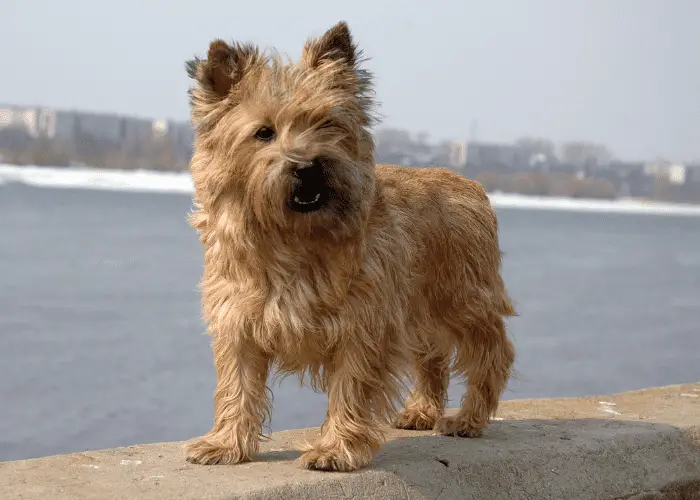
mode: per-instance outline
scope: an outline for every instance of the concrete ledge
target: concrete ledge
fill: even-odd
[[[388,442],[369,468],[352,474],[301,471],[294,462],[299,453],[293,450],[298,442],[316,437],[317,429],[281,432],[265,443],[259,461],[235,466],[197,466],[184,462],[181,443],[163,443],[0,463],[0,498],[83,499],[238,499],[437,499],[551,499],[564,500],[665,499],[700,499],[700,396],[700,383],[645,390],[600,398],[519,401],[505,402],[499,420],[494,422],[482,438],[473,440],[435,436],[425,432],[392,431]]]

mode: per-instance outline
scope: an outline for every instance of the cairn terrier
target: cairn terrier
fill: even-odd
[[[371,126],[375,121],[371,73],[361,68],[361,57],[346,23],[342,21],[317,38],[308,40],[297,62],[261,51],[255,45],[212,41],[206,59],[189,60],[191,120],[196,130],[195,149],[190,168],[195,188],[190,224],[198,231],[204,254],[204,271],[201,283],[203,314],[210,334],[217,381],[214,399],[215,416],[212,431],[186,448],[187,460],[201,464],[233,464],[255,459],[263,425],[271,417],[268,376],[273,367],[281,375],[296,374],[329,397],[327,412],[318,442],[307,446],[299,460],[303,468],[349,472],[367,465],[383,444],[385,422],[402,429],[432,430],[448,436],[478,437],[496,410],[516,356],[503,319],[516,314],[501,279],[497,218],[481,185],[444,169],[413,169],[375,164]],[[455,416],[443,416],[450,373],[466,378],[467,391]],[[395,405],[408,393],[403,411]],[[404,391],[408,378],[414,382],[410,393]]]

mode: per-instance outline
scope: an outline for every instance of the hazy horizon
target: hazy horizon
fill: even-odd
[[[297,57],[307,36],[317,36],[339,20],[347,21],[359,46],[370,59],[365,66],[374,72],[383,126],[428,132],[433,140],[469,138],[472,121],[478,121],[478,140],[508,142],[522,136],[542,136],[559,143],[574,139],[603,143],[619,158],[649,160],[662,156],[680,162],[700,160],[700,10],[700,1],[680,0],[668,4],[658,0],[591,0],[577,4],[546,0],[482,2],[451,0],[428,3],[389,0],[381,4],[364,0],[340,6],[314,1],[237,6],[227,1],[201,1],[191,5],[181,0],[124,1],[107,5],[75,0],[65,2],[2,0],[4,30],[0,31],[0,52],[5,70],[0,83],[0,102],[183,120],[188,118],[186,91],[190,84],[183,63],[194,55],[202,55],[213,38],[250,41]]]

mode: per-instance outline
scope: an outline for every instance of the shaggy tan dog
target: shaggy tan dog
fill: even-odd
[[[382,422],[406,429],[434,429],[446,435],[476,437],[486,426],[508,381],[515,354],[504,325],[504,317],[515,314],[501,279],[497,219],[481,186],[443,169],[414,169],[375,165],[373,139],[368,130],[373,121],[371,75],[359,67],[360,57],[346,23],[340,22],[319,38],[307,42],[298,63],[262,53],[255,46],[212,41],[207,59],[189,61],[187,70],[196,83],[190,92],[192,120],[196,128],[196,149],[190,166],[196,191],[191,223],[199,233],[204,252],[203,313],[210,331],[217,379],[214,426],[211,432],[187,448],[188,461],[204,464],[234,464],[255,458],[263,423],[271,416],[267,380],[273,366],[282,374],[296,373],[328,395],[328,410],[320,439],[302,454],[300,464],[309,469],[351,471],[367,465],[383,442]],[[443,417],[450,370],[468,379],[468,390],[455,417]],[[403,412],[395,413],[408,375],[416,383]]]

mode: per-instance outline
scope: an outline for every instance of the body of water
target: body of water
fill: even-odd
[[[140,443],[189,439],[207,432],[212,422],[215,379],[207,337],[200,316],[197,285],[203,267],[198,237],[184,219],[190,205],[189,194],[39,188],[10,183],[0,186],[0,461]],[[512,382],[504,398],[580,396],[700,380],[700,217],[624,214],[499,208],[505,279],[521,315],[508,324],[518,350],[517,379]],[[300,387],[292,377],[274,387],[273,430],[319,425],[325,415],[325,396]],[[450,394],[453,406],[460,400],[461,386],[452,383]]]

